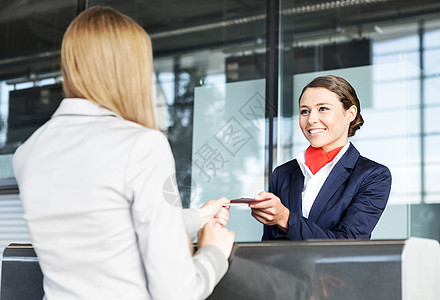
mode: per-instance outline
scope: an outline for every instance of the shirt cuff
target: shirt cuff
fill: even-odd
[[[201,222],[200,215],[196,208],[190,208],[186,209],[183,209],[183,216],[185,225],[188,232],[191,238],[191,240],[195,240],[196,239],[198,230],[200,230]]]

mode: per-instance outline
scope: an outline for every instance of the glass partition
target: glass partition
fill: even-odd
[[[89,1],[89,5],[107,5],[127,14],[141,24],[151,37],[154,51],[155,97],[160,130],[166,134],[172,148],[176,164],[176,176],[183,207],[199,207],[208,200],[224,196],[229,198],[252,197],[265,188],[265,109],[266,1],[164,1],[152,1]],[[231,217],[228,227],[236,232],[236,241],[259,241],[262,235],[262,226],[250,216],[250,208],[245,207],[231,207]],[[177,191],[166,191],[171,198]]]
[[[220,194],[230,199],[245,197],[253,197],[264,189],[265,159],[265,79],[253,80],[195,88],[195,95],[192,163],[192,197],[191,206],[199,207],[208,199],[216,199]],[[250,208],[246,205],[230,206],[231,216],[227,226],[234,230],[238,241],[257,241],[261,239],[263,226],[250,215]]]

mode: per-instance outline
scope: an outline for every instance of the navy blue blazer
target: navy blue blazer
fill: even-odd
[[[346,152],[335,165],[324,183],[315,200],[309,214],[308,218],[302,217],[302,196],[304,177],[296,159],[288,162],[276,168],[268,191],[279,197],[281,201],[290,211],[288,233],[284,232],[276,226],[264,226],[263,240],[284,239],[294,240],[317,239],[354,239],[369,239],[373,230],[384,210],[388,199],[391,187],[391,174],[388,168],[360,155],[356,148],[351,143]]]

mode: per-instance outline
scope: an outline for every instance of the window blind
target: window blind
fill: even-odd
[[[21,203],[19,199],[18,194],[6,195],[0,195],[0,249],[2,253],[4,247],[11,243],[30,243],[31,241],[29,233],[26,222],[23,218],[23,211]]]

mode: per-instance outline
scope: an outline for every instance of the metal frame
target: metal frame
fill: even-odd
[[[266,135],[266,170],[265,170],[267,181],[265,185],[268,187],[272,177],[272,171],[276,160],[277,144],[277,130],[278,97],[279,77],[279,17],[280,5],[279,0],[266,0],[266,7],[267,16],[266,23],[266,82]]]
[[[88,7],[88,0],[78,0],[77,3],[77,14],[79,14],[83,11]]]

